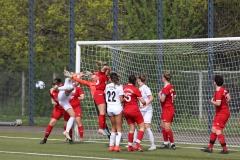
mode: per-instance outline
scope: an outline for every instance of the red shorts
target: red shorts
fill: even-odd
[[[175,112],[173,107],[163,107],[162,110],[161,120],[165,121],[163,122],[167,122],[171,123],[173,120]]]
[[[60,106],[56,106],[56,108],[55,106],[52,113],[52,117],[50,118],[53,118],[57,120],[58,120],[63,116],[65,121],[68,121],[69,117],[68,113]]]
[[[78,117],[82,118],[82,110],[80,106],[72,106],[75,113],[75,116]]]
[[[102,104],[106,104],[105,97],[105,95],[104,91],[100,90],[96,90],[93,97],[96,104],[97,105]]]
[[[140,111],[134,112],[127,112],[123,111],[123,114],[126,119],[126,120],[128,124],[132,124],[136,122],[138,124],[140,124],[144,122],[143,116],[142,115]]]
[[[70,116],[65,110],[64,116],[63,114],[64,121],[68,121],[70,117]]]
[[[225,126],[228,120],[228,118],[231,116],[225,115],[215,115],[212,126],[213,126],[218,130],[223,130],[223,129]]]

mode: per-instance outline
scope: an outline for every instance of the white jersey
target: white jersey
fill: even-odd
[[[113,83],[111,83],[106,85],[105,94],[106,95],[105,98],[107,103],[107,107],[108,111],[119,110],[117,109],[122,109],[122,105],[120,101],[120,97],[118,96],[123,95],[123,89],[122,85],[116,85]]]
[[[72,91],[68,96],[65,94],[65,90],[69,90],[73,88],[73,86],[74,82],[71,80],[68,79],[70,78],[66,78],[65,81],[64,86],[59,87],[59,90],[61,87],[61,91],[60,89],[58,96],[59,104],[63,107],[65,111],[72,107],[69,102],[69,98],[70,99],[72,95],[75,91]]]
[[[70,78],[65,78],[64,86],[73,86],[74,85],[74,81],[69,79]]]
[[[147,85],[143,84],[140,88],[139,86],[139,89],[142,95],[142,97],[147,103],[149,100],[149,96],[152,95],[151,91],[149,87]],[[144,112],[150,110],[152,110],[152,104],[150,103],[149,105],[144,108],[140,108],[141,113],[143,110]],[[140,103],[139,101],[140,105],[142,105],[141,101]]]

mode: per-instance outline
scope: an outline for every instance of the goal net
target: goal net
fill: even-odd
[[[149,40],[127,41],[77,41],[76,48],[76,71],[98,71],[102,66],[96,65],[95,61],[105,61],[110,68],[121,75],[121,84],[124,85],[128,83],[128,76],[133,75],[145,74],[148,78],[147,84],[150,88],[154,97],[153,106],[153,116],[151,128],[153,132],[155,141],[158,142],[163,141],[161,132],[160,123],[161,107],[159,101],[158,94],[163,86],[161,79],[163,73],[167,70],[171,72],[172,76],[171,82],[174,86],[177,94],[177,98],[174,102],[175,110],[175,115],[172,127],[174,138],[176,143],[198,143],[207,144],[209,141],[209,135],[212,121],[215,111],[213,105],[211,105],[210,100],[213,96],[214,90],[213,81],[214,75],[218,74],[224,76],[224,85],[228,90],[232,99],[229,103],[229,107],[231,112],[231,116],[224,130],[226,141],[228,145],[236,146],[240,144],[239,134],[240,132],[240,83],[240,37],[231,37],[227,38],[186,39],[168,40]],[[97,133],[98,127],[98,117],[89,88],[81,86],[85,94],[85,98],[82,102],[83,120],[85,140],[98,139],[108,139]],[[123,139],[127,141],[128,125],[124,119],[123,130]],[[108,127],[111,128],[110,120],[107,118]],[[144,140],[148,140],[146,131],[145,133]],[[79,136],[76,131],[75,139]]]

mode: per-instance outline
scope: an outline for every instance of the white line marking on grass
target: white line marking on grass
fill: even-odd
[[[34,153],[24,152],[20,152],[4,151],[0,151],[0,153],[15,154],[31,155],[44,156],[60,157],[72,158],[91,159],[107,160],[126,160],[124,159],[116,159],[108,158],[94,157],[78,156],[69,155],[65,155],[51,154]]]
[[[0,138],[10,138],[25,139],[29,139],[27,140],[31,139],[33,140],[40,139],[40,140],[43,138],[35,138],[19,137],[14,137],[4,136],[0,136]],[[191,147],[176,145],[176,148],[196,149],[201,149],[205,147]],[[90,140],[88,141],[84,141],[84,142],[99,143],[103,143],[105,144],[110,142],[101,142],[97,140]],[[232,148],[228,150],[233,151],[235,151],[240,152],[240,150],[239,150],[232,149],[237,147],[230,147]],[[62,139],[48,139],[49,142],[49,140],[56,141],[62,141]],[[143,146],[149,146],[151,145],[141,144]],[[187,145],[195,145],[193,144],[187,143],[189,144]],[[214,149],[215,150],[222,150],[220,149],[216,149],[218,148]],[[120,143],[123,144],[129,144],[127,143]]]

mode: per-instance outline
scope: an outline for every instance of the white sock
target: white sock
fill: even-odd
[[[135,143],[137,141],[137,137],[138,133],[136,128],[135,127],[134,133],[133,142]]]
[[[72,90],[73,88],[73,86],[67,85],[59,87],[58,88],[59,91],[63,91]]]
[[[117,132],[116,140],[116,144],[114,145],[119,146],[121,139],[122,133],[121,132]]]
[[[148,132],[149,140],[152,146],[154,146],[154,137],[152,132],[150,128],[147,128],[146,131]]]
[[[67,123],[66,130],[66,132],[70,133],[69,132],[72,127],[73,123],[75,119],[74,117],[70,117]]]
[[[110,141],[109,146],[114,146],[114,145],[116,134],[115,132],[111,132]]]
[[[134,143],[128,142],[128,146],[132,146],[133,144]]]

